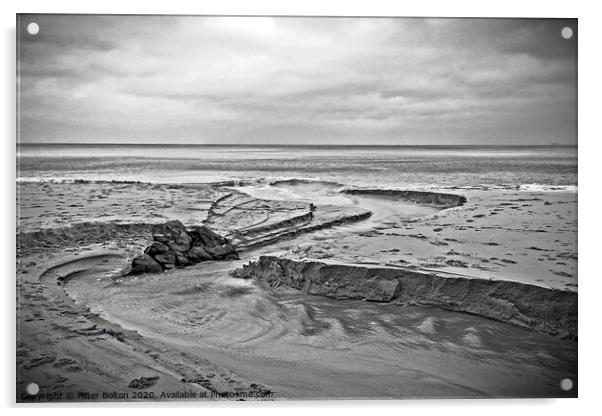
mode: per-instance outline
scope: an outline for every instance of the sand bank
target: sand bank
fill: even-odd
[[[401,269],[366,266],[355,266],[317,262],[301,262],[279,257],[263,256],[233,273],[234,277],[261,279],[274,286],[286,285],[313,295],[318,295],[340,299],[360,299],[382,302],[394,302],[401,305],[411,304],[437,307],[460,312],[466,312],[571,339],[577,340],[577,293],[546,288],[509,281],[497,281],[456,277],[442,277],[435,274]]]

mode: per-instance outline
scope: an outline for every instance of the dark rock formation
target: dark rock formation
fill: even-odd
[[[185,267],[190,265],[192,263],[191,262],[184,254],[177,252],[175,258],[175,264],[179,267]]]
[[[234,247],[227,239],[214,232],[206,226],[195,226],[190,229],[189,233],[191,240],[192,247],[201,247],[212,259],[219,260],[225,259],[226,257],[230,255],[230,259],[238,259],[238,256]]]
[[[311,294],[337,298],[351,298],[385,302],[393,300],[397,303],[433,306],[456,311],[470,313],[567,338],[577,340],[577,293],[546,288],[517,282],[445,277],[407,269],[370,267],[330,264],[312,261],[298,261],[270,256],[261,256],[257,262],[252,262],[233,272],[233,277],[262,279],[273,286],[286,285]]]
[[[212,259],[211,255],[206,252],[202,247],[198,246],[193,246],[188,252],[187,254],[188,258],[191,262],[196,263],[201,262],[207,260],[212,260]]]
[[[135,257],[132,262],[130,274],[153,273],[162,271],[161,265],[150,256],[146,254],[144,254]]]
[[[156,241],[149,246],[145,249],[145,254],[151,257],[155,260],[164,268],[174,268],[176,261],[176,253],[169,248],[166,244]]]
[[[178,267],[184,267],[204,261],[211,260],[234,260],[239,258],[235,248],[228,240],[204,226],[197,226],[187,229],[180,221],[170,221],[164,224],[153,226],[153,238],[154,242],[145,249],[144,254],[133,259],[130,274],[150,272],[157,272]]]
[[[153,235],[153,239],[169,246],[170,249],[174,252],[185,252],[190,249],[192,241],[191,237],[183,224],[178,221],[170,221],[162,225],[162,233]]]

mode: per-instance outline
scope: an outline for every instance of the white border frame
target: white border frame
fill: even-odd
[[[3,30],[2,98],[1,102],[4,132],[2,139],[4,161],[2,171],[2,191],[5,201],[3,205],[1,264],[5,265],[3,307],[5,335],[1,344],[3,361],[0,370],[0,390],[2,405],[32,412],[62,413],[66,411],[105,412],[110,408],[144,407],[146,413],[163,414],[167,407],[178,407],[178,411],[204,412],[213,407],[232,412],[238,410],[263,415],[274,412],[300,414],[317,410],[333,411],[337,407],[353,414],[363,414],[373,408],[382,412],[460,415],[474,414],[492,416],[518,411],[543,412],[547,415],[561,415],[585,413],[601,405],[596,400],[600,383],[600,335],[599,312],[596,308],[602,289],[599,265],[595,260],[599,253],[601,231],[598,211],[602,205],[599,180],[602,176],[597,167],[602,156],[600,141],[600,76],[602,69],[600,64],[601,18],[596,2],[562,1],[529,2],[524,0],[509,0],[494,2],[463,0],[414,1],[405,3],[382,0],[348,0],[344,1],[308,0],[283,1],[271,0],[226,0],[211,2],[170,0],[152,1],[99,0],[92,2],[69,0],[5,0],[1,3]],[[15,286],[13,278],[15,274],[15,157],[16,122],[15,105],[15,13],[96,13],[119,14],[200,14],[393,16],[520,17],[562,17],[579,19],[579,101],[579,246],[579,364],[579,399],[533,399],[370,401],[316,401],[257,403],[229,402],[225,403],[93,404],[60,404],[49,406],[15,405]]]

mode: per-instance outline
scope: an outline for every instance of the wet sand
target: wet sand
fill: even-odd
[[[346,397],[467,397],[476,395],[514,397],[576,395],[576,389],[565,393],[558,387],[561,377],[576,380],[577,342],[466,314],[416,306],[408,307],[351,300],[333,300],[308,295],[286,287],[272,288],[258,282],[230,278],[228,273],[262,254],[278,254],[291,258],[431,270],[444,275],[519,281],[576,292],[576,194],[516,192],[463,192],[469,201],[461,207],[444,209],[386,198],[342,195],[337,186],[286,184],[266,189],[109,183],[84,183],[21,184],[18,265],[18,400],[30,400],[21,394],[29,381],[39,382],[43,392],[66,395],[73,391],[110,392],[155,392],[154,399],[167,400],[160,392],[193,391],[200,398],[236,393],[247,399]],[[121,224],[159,222],[177,218],[189,226],[203,222],[244,247],[240,261],[205,263],[160,274],[115,280],[115,275],[151,241],[148,229]],[[99,232],[86,235],[87,226],[71,226],[80,222],[106,224],[95,228]],[[314,215],[307,219],[308,200],[318,205]],[[78,397],[82,400],[104,400],[100,397]]]
[[[170,219],[177,219],[186,224],[198,224],[204,220],[211,205],[215,200],[227,194],[227,190],[216,187],[189,185],[185,187],[174,185],[162,185],[146,183],[74,181],[70,182],[23,182],[18,184],[17,189],[19,199],[17,224],[18,230],[24,232],[66,226],[76,223],[94,221],[125,223],[160,223]]]
[[[299,237],[292,244],[284,241],[281,245],[286,257],[300,259],[318,259],[349,264],[367,264],[435,271],[440,274],[458,275],[486,279],[513,280],[545,287],[577,291],[577,197],[575,193],[556,192],[492,191],[462,191],[468,202],[460,207],[441,210],[431,207],[401,202],[388,198],[345,196],[335,192],[342,187],[332,187],[324,193],[334,193],[341,204],[359,205],[376,212],[368,221],[343,230],[331,229]],[[301,196],[320,201],[320,194],[308,194],[303,185],[294,185],[285,197]],[[247,190],[253,194],[268,196],[270,192]],[[272,197],[283,197],[279,191],[273,191]]]
[[[456,313],[435,308],[411,307],[351,300],[336,300],[307,295],[286,287],[271,288],[256,280],[231,279],[228,272],[238,265],[214,262],[180,271],[145,277],[143,286],[139,280],[128,280],[117,286],[90,278],[77,280],[66,289],[76,300],[102,311],[108,320],[135,327],[144,338],[157,339],[208,358],[211,362],[231,368],[244,379],[259,380],[280,398],[416,397],[423,395],[432,397],[509,396],[544,396],[557,389],[557,377],[574,377],[574,342],[555,339],[547,335],[471,315]]]

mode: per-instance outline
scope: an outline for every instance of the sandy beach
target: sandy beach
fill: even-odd
[[[337,183],[288,181],[259,186],[181,185],[78,181],[72,182],[17,183],[21,197],[18,224],[18,341],[18,401],[32,400],[23,390],[34,380],[47,395],[43,400],[282,399],[286,398],[531,396],[576,395],[559,389],[558,379],[577,376],[577,333],[540,325],[531,330],[506,314],[466,313],[444,304],[387,301],[377,290],[374,298],[322,295],[260,278],[240,278],[242,267],[268,255],[300,263],[311,261],[360,269],[376,267],[449,279],[513,282],[538,287],[546,293],[576,293],[576,196],[569,192],[488,191],[411,193],[354,190]],[[153,241],[153,226],[177,219],[187,226],[205,224],[237,246],[240,260],[210,261],[154,274],[123,275],[122,271]]]

